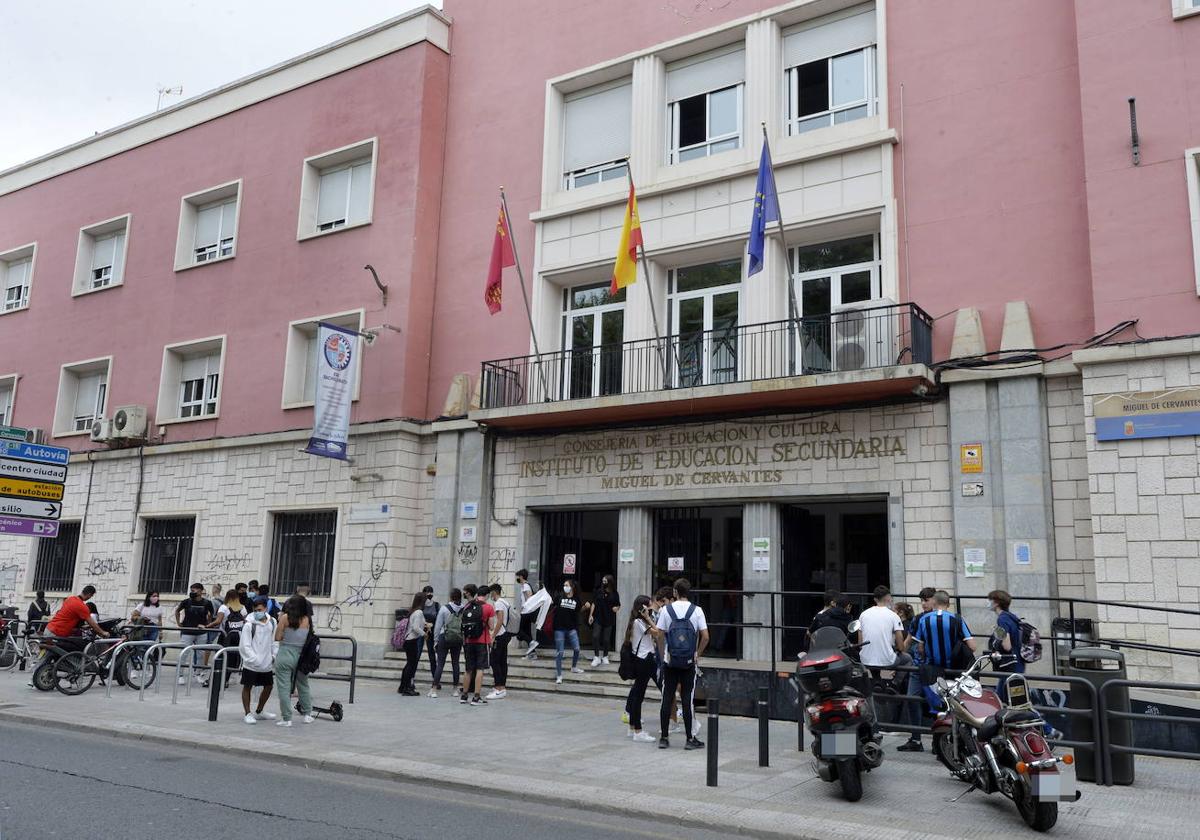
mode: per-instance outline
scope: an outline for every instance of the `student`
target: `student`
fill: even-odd
[[[922,665],[924,661],[915,638],[919,616],[912,620],[911,624],[907,629],[906,649],[916,666]],[[907,701],[904,705],[901,716],[903,721],[913,727],[921,727],[923,703]],[[919,671],[909,672],[906,692],[908,696],[923,698],[924,694]],[[919,592],[918,596],[922,610],[922,615],[934,609],[934,597],[937,590],[933,587],[924,587]],[[919,732],[910,732],[908,740],[897,747],[897,751],[910,752],[920,752],[924,749]]]
[[[279,616],[274,639],[279,643],[276,654],[274,682],[280,708],[281,719],[277,721],[276,726],[292,727],[292,713],[290,698],[293,682],[298,692],[303,724],[313,723],[312,704],[308,675],[300,673],[297,667],[302,649],[311,631],[311,622],[306,613],[305,598],[291,597],[285,604]]]
[[[181,640],[185,645],[200,645],[205,643],[207,634],[206,627],[214,620],[215,610],[205,595],[204,586],[200,583],[193,583],[189,588],[189,597],[178,605],[175,612],[175,623],[182,629]],[[189,657],[195,681],[202,684],[204,680],[203,670],[205,659],[202,651],[192,650]],[[181,674],[178,679],[178,684],[183,685],[187,679]]]
[[[538,638],[538,634],[548,634],[552,641],[552,633],[553,627],[545,627],[547,618],[554,603],[554,599],[544,586],[538,592],[525,600],[521,607],[522,619],[523,623],[526,616],[530,616],[529,627],[531,638],[524,658],[533,660],[537,658],[536,650],[540,645],[542,640]]]
[[[294,595],[304,600],[307,616],[311,619],[313,616],[313,607],[311,601],[311,585],[305,581],[296,585]]]
[[[576,580],[569,579],[564,582],[561,594],[556,594],[554,598],[554,629],[556,684],[562,684],[562,665],[567,641],[572,645],[572,672],[579,674],[585,673],[578,665],[580,654],[580,646],[578,632],[579,615],[581,606]]]
[[[526,613],[524,609],[525,604],[533,595],[533,591],[528,581],[528,569],[521,569],[516,572],[517,597],[516,595],[515,611],[520,617],[520,623],[517,635],[518,643],[523,643],[528,647],[533,640],[532,627],[535,620],[535,613]]]
[[[50,619],[52,615],[52,610],[43,590],[38,590],[34,601],[30,603],[27,612],[27,619],[26,636],[41,632],[42,624]]]
[[[825,593],[826,607],[814,617],[809,629],[810,637],[819,629],[830,626],[836,627],[849,636],[849,623],[853,620],[851,613],[852,607],[852,601],[835,590],[830,590]]]
[[[258,595],[267,599],[268,614],[273,618],[278,620],[281,608],[278,602],[270,596],[269,587],[267,584],[260,584],[257,590]]]
[[[397,692],[404,696],[419,696],[414,684],[415,677],[424,647],[427,625],[423,609],[427,599],[424,591],[415,595],[409,611],[407,631],[403,644],[403,649],[406,655],[406,661]]]
[[[144,636],[144,640],[157,641],[162,625],[164,614],[164,610],[160,603],[160,594],[157,590],[146,593],[142,604],[135,607],[130,618],[136,623],[147,625]]]
[[[605,575],[602,579],[600,590],[594,594],[589,613],[588,621],[592,628],[592,636],[594,656],[592,663],[593,668],[609,664],[609,652],[615,648],[615,628],[616,618],[620,608],[620,599],[616,589],[615,578],[611,575]]]
[[[899,617],[891,608],[891,593],[887,586],[876,586],[873,592],[875,605],[863,611],[859,618],[860,626],[859,635],[861,641],[869,643],[860,651],[860,662],[869,669],[873,676],[879,676],[879,671],[891,669],[897,666],[904,667],[911,664],[911,657],[904,652],[905,636],[902,623]],[[888,723],[892,722],[899,709],[894,701],[887,705]],[[892,684],[899,682],[907,683],[907,674],[899,672],[891,679]]]
[[[660,632],[650,611],[650,598],[640,594],[634,601],[626,631],[624,641],[630,643],[634,658],[634,679],[627,698],[626,709],[629,715],[629,735],[635,743],[653,743],[656,739],[650,734],[642,730],[642,707],[647,687],[657,668],[656,654]]]
[[[226,594],[213,625],[220,629],[220,642],[223,647],[240,647],[240,634],[247,618],[247,610],[241,601],[236,589],[231,589]],[[240,656],[235,651],[225,654],[225,672],[224,683],[227,687],[234,671],[240,666]]]
[[[660,712],[660,732],[659,749],[666,749],[670,746],[668,737],[671,702],[676,691],[681,689],[680,703],[687,739],[685,745],[686,750],[700,749],[705,745],[696,736],[693,729],[695,684],[698,662],[708,645],[709,634],[704,613],[700,607],[690,602],[690,582],[684,578],[678,578],[673,585],[675,601],[664,608],[658,618],[657,628],[665,634],[663,648],[666,658],[663,674],[663,697]]]
[[[498,583],[493,583],[489,588],[489,598],[495,613],[495,634],[491,649],[491,665],[494,689],[486,696],[488,700],[503,699],[507,696],[506,683],[508,668],[508,649],[512,636],[507,627],[513,609],[502,596],[502,586]]]
[[[432,631],[435,626],[441,607],[439,603],[435,600],[433,587],[426,585],[422,590],[425,600],[422,610],[425,620],[427,631],[422,647],[428,651],[428,658],[431,680],[436,669],[436,660],[435,639]]]
[[[55,637],[55,644],[62,649],[70,651],[83,650],[89,642],[82,635],[82,629],[85,625],[89,627],[101,638],[107,638],[110,634],[99,625],[96,618],[88,607],[88,600],[96,594],[96,588],[90,584],[83,587],[78,595],[69,596],[45,626],[45,636]]]
[[[238,582],[234,587],[238,594],[240,602],[248,611],[252,611],[252,598],[255,596],[251,596],[248,591],[248,585],[243,582]]]
[[[442,689],[442,676],[448,655],[452,664],[452,679],[455,697],[461,693],[459,682],[459,660],[463,645],[462,631],[460,613],[462,609],[462,591],[454,587],[450,592],[450,601],[439,610],[433,633],[437,655],[437,666],[433,675],[433,685],[429,693],[430,698],[436,698]]]
[[[465,668],[460,699],[461,704],[484,705],[489,702],[481,697],[482,677],[488,661],[488,652],[493,636],[495,621],[495,612],[493,606],[487,602],[487,588],[481,589],[471,583],[463,588],[468,600],[462,612],[462,632],[464,636]]]
[[[950,597],[944,590],[937,590],[933,596],[933,609],[919,617],[914,638],[922,663],[919,675],[923,694],[933,702],[933,692],[928,687],[934,684],[938,678],[946,675],[947,670],[955,667],[954,659],[957,652],[964,648],[974,654],[975,642],[965,621],[949,609]],[[915,739],[918,747],[911,747],[906,744],[897,749],[905,751],[919,751],[919,735]]]
[[[268,615],[266,599],[255,596],[252,610],[239,637],[239,654],[242,666],[240,682],[242,686],[242,703],[245,715],[244,722],[251,725],[262,719],[276,719],[276,713],[263,711],[273,689],[273,665],[278,645],[275,641],[277,622]],[[255,712],[251,713],[252,690],[256,687],[261,688]]]

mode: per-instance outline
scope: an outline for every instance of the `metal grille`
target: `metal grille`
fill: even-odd
[[[195,521],[193,517],[170,519],[154,519],[146,521],[139,587],[139,591],[146,593],[157,591],[161,593],[183,594],[187,592],[194,537]]]
[[[60,524],[57,538],[43,538],[39,540],[33,584],[33,589],[51,592],[68,592],[73,590],[77,551],[80,533],[80,522],[65,522]]]
[[[274,530],[269,581],[274,592],[283,594],[292,593],[297,585],[305,583],[311,585],[311,594],[315,596],[331,595],[337,518],[336,510],[296,513],[276,513],[274,519]]]

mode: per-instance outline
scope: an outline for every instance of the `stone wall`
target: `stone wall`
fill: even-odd
[[[1097,478],[1088,474],[1082,376],[1070,376],[1046,379],[1047,422],[1049,437],[1054,523],[1054,542],[1057,565],[1058,596],[1096,599],[1094,562],[1093,558],[1090,496]],[[1077,611],[1077,616],[1095,616],[1094,611]]]

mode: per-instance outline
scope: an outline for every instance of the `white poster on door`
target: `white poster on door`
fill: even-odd
[[[684,569],[684,557],[668,557],[667,562],[667,570],[670,572],[682,572]]]
[[[577,559],[575,554],[564,554],[563,559],[563,575],[573,575],[576,573]]]

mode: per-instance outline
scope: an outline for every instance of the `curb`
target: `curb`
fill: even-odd
[[[595,788],[575,785],[558,785],[559,792],[535,791],[505,782],[487,785],[466,783],[458,779],[447,778],[444,768],[427,766],[409,771],[385,769],[342,760],[302,761],[286,754],[257,750],[251,756],[258,760],[288,767],[303,767],[343,775],[414,784],[434,784],[441,788],[468,793],[486,793],[495,796],[516,796],[524,801],[577,809],[582,801],[594,812],[623,817],[643,817],[696,829],[725,831],[733,834],[778,840],[822,840],[832,835],[788,832],[769,826],[769,822],[778,823],[779,812],[757,813],[746,807],[731,821],[726,809],[717,808],[698,810],[694,807],[681,807],[673,800],[651,796],[627,798],[621,806],[595,801]],[[107,728],[101,725],[33,717],[0,709],[0,719],[23,724],[175,747],[183,746],[211,753],[227,754],[228,746],[193,741],[191,732],[172,734],[168,730],[146,728],[142,731]]]

